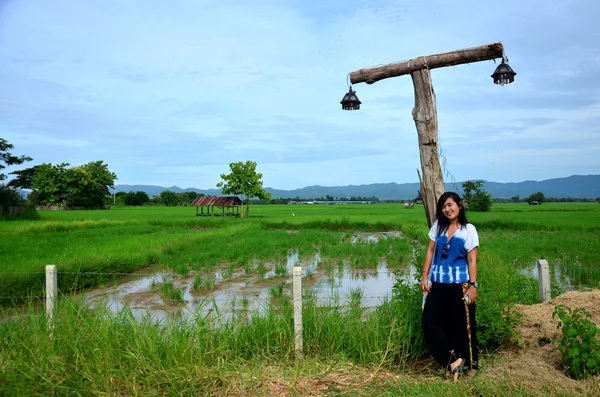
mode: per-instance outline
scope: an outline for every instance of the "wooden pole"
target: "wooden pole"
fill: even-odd
[[[432,84],[430,72],[428,69],[414,71],[411,75],[413,81],[415,96],[415,106],[412,112],[418,134],[422,174],[422,178],[419,176],[421,183],[421,193],[423,200],[429,228],[431,227],[435,219],[436,205],[439,198],[444,192],[444,187],[443,176],[439,159],[438,136],[438,127],[435,95]]]
[[[376,67],[360,69],[349,74],[351,84],[364,82],[370,84],[383,79],[411,74],[414,86],[415,96],[415,106],[412,113],[418,131],[420,156],[422,173],[419,177],[421,184],[420,189],[424,204],[428,224],[430,228],[434,221],[437,201],[444,191],[443,176],[439,160],[438,137],[438,127],[435,95],[431,81],[430,69],[495,59],[504,57],[504,49],[502,43],[499,42],[480,46],[420,57],[406,61]]]
[[[53,329],[53,325],[54,309],[57,297],[57,272],[56,265],[48,265],[45,267],[46,279],[46,311],[48,328],[51,330]]]
[[[295,352],[296,358],[301,358],[303,354],[303,335],[302,312],[302,266],[293,266],[293,295],[294,317]]]
[[[350,73],[350,82],[353,84],[364,82],[370,84],[386,78],[395,77],[412,73],[417,70],[438,68],[495,59],[503,57],[504,51],[502,43],[499,42],[490,44],[438,54],[418,57],[407,61],[399,62],[377,67],[367,68],[361,69]]]

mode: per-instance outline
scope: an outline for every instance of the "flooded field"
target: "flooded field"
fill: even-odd
[[[303,291],[316,299],[318,305],[347,305],[350,301],[359,299],[364,309],[374,308],[391,295],[392,287],[396,281],[397,274],[386,263],[383,258],[365,268],[352,268],[349,258],[341,259],[322,258],[320,252],[308,257],[301,257],[297,251],[290,250],[284,263],[265,263],[255,259],[242,269],[226,267],[203,273],[191,273],[185,276],[178,275],[161,268],[148,268],[119,279],[114,285],[86,291],[86,299],[91,306],[104,305],[115,313],[128,306],[136,316],[150,315],[156,320],[172,317],[184,317],[211,314],[225,319],[237,312],[255,313],[264,311],[268,305],[278,299],[291,296],[293,267],[301,266],[303,270]],[[401,237],[399,232],[374,233],[355,233],[350,240],[350,244],[372,244],[384,239]],[[401,277],[411,281],[415,279],[416,269],[413,263],[402,268]]]

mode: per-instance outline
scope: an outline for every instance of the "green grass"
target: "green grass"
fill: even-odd
[[[156,325],[149,316],[137,321],[127,309],[115,316],[85,309],[80,302],[62,297],[58,306],[54,331],[47,330],[44,317],[33,313],[0,322],[0,395],[93,395],[228,394],[260,395],[262,385],[252,377],[261,367],[296,368],[289,374],[293,395],[302,395],[302,388],[293,379],[305,376],[305,371],[328,372],[330,367],[348,363],[366,368],[402,370],[426,353],[420,325],[422,295],[417,286],[404,283],[395,285],[392,298],[367,315],[361,307],[362,291],[352,290],[349,304],[339,305],[334,301],[324,307],[316,305],[314,294],[307,290],[304,305],[304,365],[294,360],[292,303],[283,283],[269,290],[271,301],[259,316],[240,312],[217,328],[212,318],[196,315],[191,323],[178,320]],[[320,268],[332,274],[345,266],[372,270],[383,259],[400,273],[412,262],[420,269],[428,238],[422,206],[408,212],[400,205],[381,205],[300,206],[274,205],[251,207],[251,219],[218,219],[194,217],[194,208],[121,208],[108,211],[70,211],[42,212],[40,221],[0,221],[0,283],[2,296],[35,296],[43,294],[45,264],[57,264],[60,293],[68,295],[71,291],[116,280],[115,272],[130,272],[153,264],[182,274],[194,273],[193,291],[207,291],[215,288],[214,272],[220,271],[224,280],[237,271],[264,276],[270,270],[285,278],[288,251],[297,250],[304,259],[321,252]],[[537,207],[519,204],[494,205],[493,212],[468,214],[480,233],[478,332],[481,345],[487,352],[519,343],[515,330],[520,317],[512,310],[515,303],[538,303],[537,283],[521,271],[543,257],[580,287],[600,287],[600,207],[596,204],[547,204]],[[348,390],[333,382],[329,384],[328,395],[386,395],[431,393],[449,395],[529,394],[517,384],[504,389],[495,381],[474,381],[468,385],[451,385],[425,379],[420,382],[384,382]],[[371,244],[352,244],[348,241],[356,232],[400,230],[405,238],[381,240]],[[181,291],[169,280],[157,280],[153,286],[164,299],[176,304],[181,301]],[[240,296],[242,312],[249,306],[249,298]]]
[[[283,263],[289,249],[297,249],[304,256],[310,256],[319,250],[324,258],[343,259],[354,268],[376,268],[379,259],[386,258],[391,265],[403,266],[411,260],[410,242],[405,239],[382,240],[375,244],[341,244],[356,231],[374,231],[401,230],[406,237],[427,243],[427,231],[422,206],[408,212],[399,205],[382,205],[295,206],[285,205],[253,206],[250,219],[219,219],[195,217],[192,207],[160,207],[120,208],[107,211],[42,211],[40,221],[0,221],[0,269],[4,272],[14,272],[20,275],[0,275],[5,295],[40,295],[45,264],[57,264],[59,271],[59,282],[62,290],[66,291],[104,283],[112,279],[110,275],[73,275],[66,272],[128,272],[158,263],[181,274],[232,265],[265,275],[265,262]],[[491,213],[473,213],[468,215],[479,231],[481,239],[481,266],[487,266],[486,253],[495,254],[498,261],[490,264],[496,267],[532,266],[537,258],[545,258],[569,275],[576,285],[597,286],[600,278],[597,254],[600,250],[600,206],[593,204],[545,204],[541,206],[530,206],[526,204],[496,204]]]

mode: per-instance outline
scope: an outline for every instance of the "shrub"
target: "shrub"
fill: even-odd
[[[562,336],[558,341],[558,348],[562,355],[562,363],[567,374],[576,379],[583,379],[600,373],[600,343],[598,339],[600,331],[590,319],[590,313],[581,308],[572,309],[568,306],[558,305],[555,309],[552,316],[554,320],[557,316],[560,320],[556,328],[562,331]]]

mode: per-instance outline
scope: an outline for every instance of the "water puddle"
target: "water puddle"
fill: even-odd
[[[402,234],[398,231],[388,231],[390,232],[367,233],[355,233],[350,239],[351,244],[361,243],[376,243],[382,239],[393,238],[400,238]]]
[[[395,272],[389,269],[385,261],[380,261],[376,269],[351,269],[346,266],[341,270],[337,270],[334,274],[329,277],[321,277],[311,288],[317,299],[317,304],[325,305],[332,302],[338,302],[342,305],[347,305],[357,293],[361,298],[362,307],[371,308],[379,306],[386,299],[391,298],[392,288],[397,280]],[[402,274],[401,279],[409,283],[414,282],[416,276],[418,272],[415,266],[411,264],[406,271]]]
[[[210,273],[179,276],[159,268],[146,268],[118,280],[116,285],[93,289],[86,292],[86,300],[92,307],[103,305],[115,314],[127,305],[136,317],[147,315],[158,321],[168,318],[183,318],[194,315],[218,315],[223,321],[240,312],[253,313],[263,313],[270,304],[280,297],[291,297],[293,266],[301,266],[303,270],[303,292],[314,297],[318,306],[333,304],[344,306],[359,295],[363,309],[378,307],[386,298],[391,297],[392,287],[396,281],[396,275],[387,266],[383,259],[372,269],[351,269],[347,261],[339,261],[335,268],[324,266],[320,253],[302,259],[297,251],[290,251],[284,263],[261,263],[255,260],[250,267],[255,270],[223,268]],[[356,234],[351,238],[351,243],[371,243],[383,238],[399,238],[399,231],[373,234]],[[401,275],[408,282],[414,282],[417,271],[412,263]],[[174,300],[172,291],[176,291]],[[170,289],[163,288],[170,285]]]
[[[562,272],[560,265],[553,264],[549,264],[550,268],[550,275],[554,283],[560,286],[565,292],[578,290],[574,286],[572,281],[570,277]],[[520,270],[520,273],[526,276],[534,279],[539,281],[539,272],[537,264],[531,266]]]

